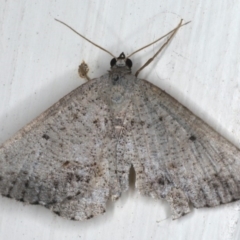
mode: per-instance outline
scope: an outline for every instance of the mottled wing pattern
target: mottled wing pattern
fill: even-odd
[[[104,212],[106,203],[109,198],[116,199],[128,188],[129,169],[132,164],[136,172],[136,186],[142,194],[165,199],[170,203],[173,219],[180,217],[190,211],[188,204],[192,203],[194,207],[215,206],[235,200],[240,198],[240,151],[179,103],[163,91],[144,80],[139,79],[120,69],[116,69],[100,78],[90,81],[73,91],[24,128],[15,136],[0,147],[0,193],[5,196],[29,203],[42,204],[61,216],[70,219],[81,220],[93,217]]]
[[[111,171],[115,172],[114,166],[115,156],[115,146],[116,142],[111,135],[112,129],[109,106],[103,101],[99,95],[102,89],[107,88],[108,84],[108,77],[105,76],[86,83],[70,93],[50,108],[39,117],[20,131],[19,133],[0,147],[0,193],[5,196],[33,204],[40,204],[49,208],[59,215],[69,219],[81,220],[95,216],[105,211],[105,204],[111,194],[114,194],[114,182]]]
[[[156,198],[165,198],[170,204],[172,211],[172,217],[175,219],[189,212],[189,203],[192,203],[194,207],[198,208],[206,206],[210,207],[240,199],[240,151],[173,98],[158,88],[144,80],[139,80],[135,90],[135,105],[133,134],[137,155],[133,163],[136,173],[136,186],[142,194],[149,195]]]

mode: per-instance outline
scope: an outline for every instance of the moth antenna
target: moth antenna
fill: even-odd
[[[190,23],[190,21],[184,24],[182,24],[183,19],[181,19],[181,20],[177,27],[171,31],[160,38],[149,44],[139,49],[128,56],[129,57],[136,53],[137,52],[155,43],[165,37],[169,35],[170,33],[171,35],[167,40],[161,47],[154,55],[152,58],[148,59],[148,60],[135,74],[136,78],[141,70],[142,70],[151,63],[154,59],[162,50],[170,41],[176,33],[180,27],[181,27],[189,23]]]
[[[142,47],[139,49],[135,51],[125,58],[128,58],[135,54],[136,53],[144,49],[145,48],[149,47],[150,46],[159,41],[170,34],[177,29],[183,26],[186,25],[192,21],[190,21],[188,22],[183,24],[179,27],[179,26],[175,28],[163,36],[151,43],[146,45],[147,46]]]
[[[112,57],[116,58],[112,53],[102,47],[88,39],[81,34],[65,23],[57,19],[54,19],[64,25],[70,29],[74,32],[81,37],[95,46],[106,52],[112,56]]]

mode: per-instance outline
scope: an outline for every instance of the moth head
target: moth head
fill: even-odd
[[[114,66],[119,68],[128,67],[130,70],[132,66],[132,61],[128,58],[126,58],[125,54],[122,52],[119,56],[118,58],[113,58],[110,63],[111,67],[115,67]]]
[[[177,27],[162,37],[147,45],[135,51],[128,56],[126,57],[123,51],[117,59],[111,52],[107,50],[95,43],[88,39],[65,23],[59,20],[55,19],[57,21],[61,23],[69,28],[73,31],[78,35],[95,46],[99,48],[107,53],[113,57],[113,58],[110,63],[112,69],[113,68],[126,68],[131,69],[132,65],[132,61],[129,58],[129,57],[145,48],[146,48],[157,42],[168,35],[170,35],[167,40],[152,58],[148,59],[148,60],[135,74],[136,78],[138,76],[139,72],[152,62],[154,59],[162,50],[169,42],[176,33],[179,28],[189,23],[189,22],[182,24],[183,19],[181,19],[181,20]]]

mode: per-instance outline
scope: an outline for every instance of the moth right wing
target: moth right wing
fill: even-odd
[[[170,96],[160,89],[144,80],[139,79],[139,83],[135,90],[135,105],[133,131],[136,152],[137,156],[133,163],[136,173],[136,186],[142,194],[151,196],[157,198],[164,198],[170,203],[173,219],[180,217],[190,211],[189,204],[192,203],[194,207],[198,208],[207,206],[210,207],[240,199],[240,151],[233,145],[217,133],[210,127]]]

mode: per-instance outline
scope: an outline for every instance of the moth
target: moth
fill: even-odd
[[[154,56],[150,59],[136,72],[135,76],[131,74],[132,63],[129,57],[163,38],[163,37],[127,56],[123,53],[116,57],[108,51],[89,40],[71,28],[75,32],[86,40],[113,56],[111,63],[111,70],[103,76],[91,80],[88,76],[88,66],[83,62],[79,68],[79,74],[88,81],[64,97],[21,130],[13,137],[0,147],[0,195],[31,204],[40,204],[50,209],[55,213],[67,219],[78,220],[89,219],[105,212],[106,208],[106,202],[110,199],[115,200],[119,198],[122,192],[127,191],[129,183],[129,171],[132,165],[136,174],[136,187],[141,194],[160,199],[164,199],[170,204],[173,220],[190,212],[190,204],[196,208],[207,207],[212,207],[240,199],[240,151],[173,98],[162,90],[145,80],[136,78],[140,71],[150,63],[169,42],[183,24],[181,20],[177,27],[164,36],[167,40]]]

